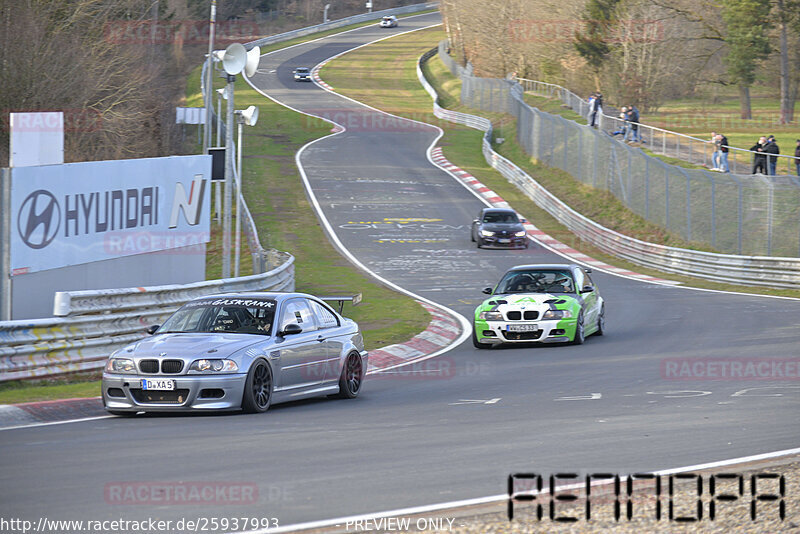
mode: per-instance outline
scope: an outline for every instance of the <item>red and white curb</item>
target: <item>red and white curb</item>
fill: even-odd
[[[665,284],[676,285],[680,282],[666,280],[616,267],[595,259],[574,249],[552,237],[529,222],[524,225],[528,234],[533,240],[554,250],[562,256],[593,267],[628,277]],[[431,158],[435,164],[446,170],[477,193],[494,207],[510,208],[511,206],[496,193],[487,187],[469,173],[454,165],[445,158],[441,147],[436,147],[431,152]]]
[[[319,73],[320,69],[331,60],[334,59],[335,56],[325,60],[318,64],[312,69],[311,74],[312,80],[317,84],[330,92],[334,92],[334,88],[320,78]]]
[[[369,351],[369,366],[368,373],[379,372],[433,353],[450,345],[460,336],[462,330],[459,322],[448,314],[423,302],[416,301],[431,314],[432,319],[426,330],[415,336],[407,342],[392,345]]]

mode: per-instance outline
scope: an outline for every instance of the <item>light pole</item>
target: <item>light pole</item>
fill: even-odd
[[[207,154],[207,150],[210,145],[211,109],[212,105],[211,102],[213,89],[212,84],[213,60],[212,56],[214,47],[216,12],[216,0],[212,0],[211,5],[211,9],[209,23],[209,43],[206,70],[206,77],[204,101],[205,102],[206,114],[204,125],[203,151]]]
[[[220,147],[221,145],[222,117],[221,119],[222,108],[221,110],[222,103],[222,99],[227,99],[226,90],[224,87],[217,90],[218,97],[217,116],[216,141],[216,147]],[[218,182],[215,182],[215,210],[216,218],[218,225],[221,221],[221,196],[222,194],[221,189],[222,185]]]
[[[259,108],[250,105],[247,109],[234,111],[237,117],[238,128],[237,151],[236,198],[237,199],[236,216],[235,242],[234,265],[234,276],[238,278],[240,269],[241,229],[242,184],[243,177],[242,160],[243,145],[242,136],[242,125],[255,126],[257,122],[259,113]]]

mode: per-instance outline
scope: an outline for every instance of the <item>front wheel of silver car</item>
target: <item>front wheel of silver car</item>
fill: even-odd
[[[357,397],[360,391],[363,381],[364,374],[361,356],[355,353],[351,353],[347,358],[343,367],[339,383],[339,397],[350,399]]]
[[[575,345],[580,345],[584,343],[585,339],[585,328],[583,315],[582,310],[578,316],[576,323],[576,327],[575,332],[572,343]]]
[[[272,373],[268,363],[263,360],[257,360],[251,367],[248,373],[242,400],[242,410],[247,413],[262,413],[267,411],[270,405],[272,397]]]

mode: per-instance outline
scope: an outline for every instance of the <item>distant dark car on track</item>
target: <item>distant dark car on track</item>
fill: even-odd
[[[311,73],[311,69],[307,67],[298,67],[293,71],[294,81],[306,81],[311,82],[312,80]]]
[[[107,362],[102,380],[102,397],[106,410],[115,415],[133,415],[138,412],[175,411],[204,411],[241,409],[247,412],[265,412],[271,404],[322,395],[337,395],[352,399],[359,394],[366,373],[368,357],[358,325],[333,310],[325,301],[357,300],[345,297],[318,298],[310,295],[294,292],[230,294],[201,297],[188,302],[167,319],[163,325],[151,327],[152,335],[112,353]]]
[[[397,17],[393,15],[385,16],[381,19],[379,24],[381,28],[389,28],[398,26],[398,21]]]
[[[514,210],[506,208],[484,208],[472,222],[471,233],[471,240],[477,243],[478,248],[486,247],[499,248],[527,248],[529,243],[523,223]]]

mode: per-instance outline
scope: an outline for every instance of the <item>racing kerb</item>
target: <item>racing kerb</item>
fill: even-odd
[[[516,165],[493,150],[491,145],[492,133],[491,121],[485,118],[441,108],[438,104],[438,95],[422,74],[421,65],[436,54],[447,54],[441,44],[422,55],[418,62],[417,71],[420,82],[433,99],[434,114],[440,118],[486,132],[482,144],[483,153],[487,162],[521,190],[539,206],[555,218],[581,239],[607,253],[627,260],[636,264],[666,272],[743,285],[753,285],[777,288],[800,288],[800,258],[790,258],[720,254],[672,247],[642,241],[611,230],[581,215],[557,198]]]

